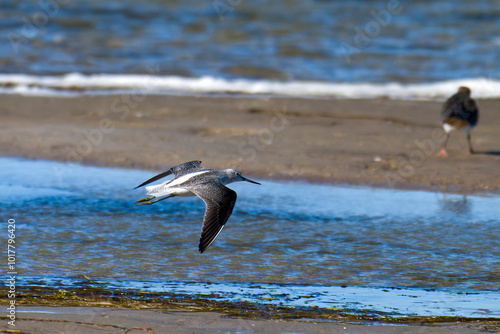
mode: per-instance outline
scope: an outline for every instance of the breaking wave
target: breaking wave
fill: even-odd
[[[58,76],[40,76],[21,74],[0,74],[0,93],[7,94],[50,96],[98,95],[130,93],[153,94],[232,94],[271,95],[301,97],[319,97],[345,99],[360,99],[383,98],[411,100],[429,100],[446,98],[455,92],[459,86],[466,86],[470,87],[475,98],[500,98],[500,80],[485,78],[476,78],[444,81],[429,83],[404,84],[395,82],[383,83],[352,83],[309,81],[281,81],[238,79],[231,80],[209,76],[193,77],[123,74],[100,74],[84,75],[76,72],[64,75]]]

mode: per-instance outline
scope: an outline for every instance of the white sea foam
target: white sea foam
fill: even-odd
[[[171,76],[104,74],[85,75],[77,73],[72,73],[67,75],[57,76],[39,76],[20,74],[0,74],[0,93],[28,95],[57,96],[116,94],[132,93],[151,94],[248,94],[277,95],[307,97],[328,97],[344,99],[364,99],[384,97],[394,99],[440,99],[445,98],[456,92],[459,86],[467,86],[472,89],[474,98],[500,98],[500,81],[488,78],[478,78],[453,80],[430,83],[403,84],[394,82],[386,83],[353,83],[298,81],[290,81],[286,82],[265,80],[236,79],[232,80],[207,76],[194,78]]]

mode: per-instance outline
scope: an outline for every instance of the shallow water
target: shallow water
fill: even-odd
[[[261,186],[241,182],[229,185],[238,192],[238,202],[228,223],[213,245],[202,255],[197,250],[204,205],[198,198],[174,198],[149,206],[136,207],[133,202],[146,194],[143,189],[131,190],[154,173],[144,171],[90,167],[57,162],[0,157],[0,210],[3,220],[16,219],[17,268],[20,275],[50,278],[69,278],[81,275],[107,281],[142,281],[181,284],[188,282],[227,284],[246,284],[253,283],[310,286],[380,288],[394,287],[435,288],[441,291],[494,292],[499,291],[500,257],[500,209],[498,196],[470,196],[443,194],[430,192],[319,185],[297,182],[279,182],[263,181]]]
[[[216,301],[228,301],[233,303],[246,302],[296,308],[313,307],[317,310],[338,310],[344,314],[353,315],[363,314],[376,317],[388,317],[395,318],[403,316],[438,317],[495,318],[500,318],[500,293],[496,291],[483,291],[475,290],[470,292],[442,289],[400,288],[376,288],[352,286],[309,285],[246,283],[178,282],[138,281],[130,280],[122,281],[94,280],[90,281],[85,278],[48,278],[25,276],[17,283],[34,287],[54,287],[62,291],[66,289],[104,288],[103,292],[119,295],[125,293],[131,298],[145,299],[148,292],[156,297],[181,299],[185,296]]]

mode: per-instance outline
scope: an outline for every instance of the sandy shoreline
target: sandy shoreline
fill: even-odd
[[[478,154],[467,155],[465,134],[460,132],[453,133],[449,145],[449,158],[436,158],[443,136],[439,125],[441,102],[425,101],[308,99],[272,97],[144,96],[135,95],[89,96],[66,98],[1,95],[2,103],[0,115],[0,154],[108,166],[141,168],[159,171],[169,166],[191,160],[202,160],[204,165],[215,168],[234,167],[251,176],[263,178],[308,180],[323,183],[364,185],[471,193],[499,191],[500,133],[495,129],[500,122],[500,100],[479,100],[481,114],[479,124],[471,136]]]
[[[9,319],[6,312],[0,325],[0,332],[29,333],[138,333],[142,332],[155,333],[329,333],[471,333],[485,332],[494,334],[500,328],[498,319],[449,317],[393,317],[383,313],[354,312],[348,310],[290,307],[284,307],[268,304],[256,304],[243,301],[237,302],[226,302],[168,293],[148,293],[143,291],[137,292],[127,290],[113,291],[97,286],[85,285],[73,288],[22,286],[17,293],[14,317]],[[1,301],[7,305],[9,301],[4,295]]]
[[[147,169],[159,171],[169,166],[191,160],[202,160],[205,166],[216,168],[234,167],[255,178],[306,180],[323,183],[364,185],[470,193],[499,191],[500,133],[495,129],[500,122],[500,100],[480,100],[481,116],[478,128],[473,133],[473,143],[479,154],[467,156],[464,133],[454,133],[450,141],[448,159],[435,157],[440,147],[439,113],[441,102],[378,100],[341,100],[252,97],[140,96],[126,95],[65,98],[0,95],[2,100],[0,111],[0,155],[48,159],[97,165]],[[92,308],[94,317],[104,325],[87,324],[81,317],[89,308],[49,308],[42,312],[28,312],[19,314],[20,327],[8,327],[6,319],[0,328],[30,332],[40,330],[45,333],[66,333],[67,326],[85,333],[123,333],[126,328],[156,326],[155,333],[197,333],[251,331],[327,333],[344,332],[369,333],[472,333],[483,330],[489,324],[463,325],[456,327],[430,327],[424,324],[401,327],[392,325],[370,326],[341,323],[289,322],[273,320],[232,319],[215,312],[201,313],[111,308]],[[62,167],[61,173],[71,172],[71,168]]]
[[[492,333],[496,332],[498,325],[487,322],[463,324],[450,324],[388,325],[381,324],[377,325],[313,321],[307,319],[292,321],[257,319],[247,319],[228,316],[222,313],[214,312],[188,312],[176,309],[136,310],[120,308],[98,307],[54,307],[29,306],[19,308],[21,312],[14,328],[4,323],[0,327],[0,332],[9,333],[65,333],[99,334],[104,333],[166,333],[192,334],[203,333],[338,333],[396,334],[409,333],[447,334]]]

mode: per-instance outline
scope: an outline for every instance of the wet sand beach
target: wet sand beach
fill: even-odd
[[[190,160],[202,160],[205,166],[213,168],[234,167],[251,176],[270,179],[295,179],[322,183],[363,185],[470,193],[485,192],[499,192],[500,134],[496,129],[500,123],[500,100],[479,100],[480,114],[479,124],[472,134],[472,142],[477,154],[468,155],[465,133],[459,130],[451,134],[448,159],[436,157],[445,135],[439,124],[442,101],[403,101],[384,99],[350,100],[288,98],[284,97],[190,96],[149,96],[126,94],[113,96],[51,97],[30,97],[3,95],[0,116],[0,154],[108,166],[141,168],[156,171]]]
[[[212,333],[330,333],[412,334],[417,333],[439,334],[496,333],[499,326],[488,322],[479,322],[463,324],[457,323],[406,325],[389,325],[379,324],[375,326],[366,323],[352,324],[354,323],[320,322],[308,319],[301,319],[292,321],[257,319],[250,319],[231,317],[219,312],[188,312],[178,309],[136,310],[117,308],[93,307],[24,307],[14,331],[5,333],[44,333],[48,334],[73,333],[97,334],[102,333],[174,333],[185,334]],[[14,328],[1,324],[0,329],[10,330]]]

